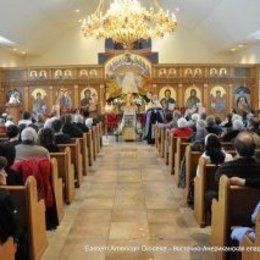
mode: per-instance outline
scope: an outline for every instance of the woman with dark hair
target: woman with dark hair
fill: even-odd
[[[54,131],[52,129],[48,128],[43,128],[39,131],[38,136],[38,141],[39,145],[40,145],[47,149],[50,153],[54,153],[59,152],[59,148],[56,144],[55,142],[55,138]]]
[[[203,158],[208,163],[214,164],[217,166],[225,162],[227,162],[233,160],[233,158],[231,154],[226,153],[223,149],[221,145],[221,143],[217,135],[213,134],[208,134],[205,139],[205,150],[200,159]],[[199,169],[197,169],[197,176],[199,172]]]

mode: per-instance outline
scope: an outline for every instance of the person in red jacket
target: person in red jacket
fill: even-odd
[[[187,138],[187,139],[191,137],[192,136],[194,132],[192,128],[188,126],[188,123],[186,119],[182,117],[183,118],[178,119],[177,124],[178,127],[172,129],[172,133],[174,137]]]

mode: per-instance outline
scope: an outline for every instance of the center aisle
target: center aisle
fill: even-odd
[[[192,210],[187,207],[183,201],[181,192],[177,189],[167,168],[157,154],[155,148],[142,143],[112,143],[103,148],[89,176],[85,180],[80,190],[76,189],[76,199],[71,205],[66,207],[66,215],[60,227],[55,231],[49,233],[49,246],[44,256],[46,260],[54,259],[91,260],[97,260],[150,259],[215,259],[211,253],[167,252],[160,252],[164,247],[183,246],[201,246],[208,245],[210,229],[200,229],[194,219]],[[109,251],[97,252],[91,252],[90,246],[111,247]],[[137,245],[136,252],[125,252],[115,251],[117,246],[124,247],[120,249],[131,250]],[[160,250],[152,251],[146,251],[144,245],[151,247],[160,246]]]

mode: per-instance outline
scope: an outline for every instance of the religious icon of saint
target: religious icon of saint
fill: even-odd
[[[46,71],[40,71],[39,76],[40,79],[46,79],[47,78],[47,74]]]
[[[213,77],[217,77],[218,75],[218,70],[215,68],[211,68],[210,71],[210,76]]]
[[[33,79],[37,79],[38,77],[37,71],[31,71],[30,74],[30,78]]]
[[[64,73],[64,78],[67,79],[71,79],[72,77],[72,71],[70,70],[65,70]]]
[[[54,79],[62,79],[63,75],[63,74],[62,70],[56,70],[55,73],[54,77],[56,78]]]
[[[196,68],[194,72],[194,77],[201,77],[202,76],[202,72],[200,68]]]
[[[221,68],[219,73],[220,77],[224,77],[227,76],[227,70],[225,68]]]
[[[163,68],[164,69],[160,69],[159,72],[159,77],[166,77],[167,75],[167,70]]]
[[[82,70],[80,70],[80,78],[88,78],[88,71],[84,69]]]
[[[197,96],[197,90],[195,89],[191,89],[190,94],[190,95],[187,100],[186,102],[186,106],[188,109],[192,109],[196,107],[198,107],[199,103],[201,102],[199,98]]]
[[[8,103],[9,104],[15,105],[17,104],[21,104],[22,102],[22,96],[21,92],[16,89],[12,90],[11,90],[7,93]]]
[[[184,75],[186,76],[184,77],[192,77],[193,76],[193,72],[191,68],[187,68],[185,71]]]
[[[89,71],[89,76],[92,78],[96,78],[97,76],[97,70],[93,69]]]
[[[37,92],[35,102],[34,100],[33,107],[33,112],[35,112],[37,114],[45,114],[46,112],[47,107],[43,99],[42,93],[41,92]]]
[[[56,101],[56,103],[60,106],[60,110],[63,112],[69,111],[72,107],[72,99],[71,99],[69,91],[66,89],[60,89],[58,93],[57,103]]]
[[[89,107],[90,104],[92,100],[91,94],[91,90],[90,89],[86,89],[84,92],[84,97],[81,101],[81,106],[85,108],[88,107]]]
[[[124,75],[121,82],[122,90],[122,94],[129,94],[138,93],[138,86],[141,80],[140,76],[136,74],[132,71],[127,71]]]
[[[177,76],[177,72],[175,68],[170,68],[169,71],[169,76],[172,77],[176,77]]]
[[[164,93],[164,97],[161,101],[162,107],[167,110],[169,110],[169,109],[171,105],[175,105],[176,104],[176,100],[175,99],[171,97],[171,91],[170,89],[166,89]]]
[[[225,91],[223,88],[223,92],[219,89],[217,89],[216,92],[211,94],[211,106],[215,113],[221,113],[225,111],[226,107]]]
[[[236,104],[239,112],[244,112],[249,113],[250,111],[250,105],[248,100],[246,96],[242,95],[238,97]]]

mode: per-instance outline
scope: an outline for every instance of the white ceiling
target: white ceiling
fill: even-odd
[[[16,43],[19,50],[25,50],[32,54],[40,54],[48,51],[48,47],[55,43],[66,31],[80,26],[78,20],[88,13],[93,12],[99,0],[0,0],[0,35]],[[163,7],[174,11],[176,7],[180,8],[180,12],[175,12],[177,16],[179,25],[177,30],[189,30],[193,32],[215,52],[223,52],[241,43],[252,44],[256,42],[250,36],[260,29],[260,17],[259,13],[260,7],[260,0],[161,0],[160,2]],[[153,0],[143,0],[148,4]],[[79,13],[74,12],[76,9],[80,9]]]

